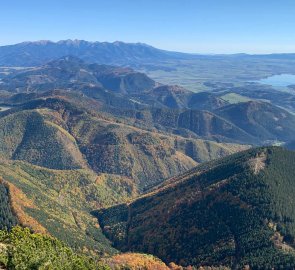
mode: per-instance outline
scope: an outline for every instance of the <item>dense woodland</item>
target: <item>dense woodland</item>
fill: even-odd
[[[169,185],[161,191],[153,193],[135,201],[128,206],[124,205],[101,211],[98,215],[105,232],[119,249],[126,250],[141,251],[157,255],[166,262],[174,261],[183,265],[226,265],[230,267],[242,267],[249,264],[252,269],[292,269],[295,265],[295,253],[293,248],[295,231],[294,226],[295,216],[294,212],[295,206],[292,197],[294,193],[294,174],[295,154],[279,148],[263,148],[234,155],[217,162],[208,165],[209,169],[201,166],[200,170],[206,170],[202,173],[194,172],[178,183]]]
[[[11,208],[10,204],[9,191],[8,187],[3,183],[1,179],[0,180],[0,230],[6,229],[8,230],[10,229],[18,223],[17,219]]]
[[[25,229],[17,226],[12,228],[10,232],[4,230],[0,231],[0,267],[13,270],[37,269],[42,270],[100,270],[192,270],[197,269],[192,267],[184,268],[173,263],[168,266],[160,260],[152,255],[135,253],[117,254],[111,257],[98,259],[75,252],[69,247],[57,239],[47,235],[33,233],[27,228]],[[218,269],[222,270],[224,268],[218,268]]]
[[[92,259],[83,255],[79,255],[75,253],[68,247],[56,239],[49,236],[38,234],[32,234],[29,229],[23,229],[19,227],[15,227],[10,232],[0,231],[0,239],[1,247],[0,262],[8,268],[6,269],[52,269],[71,270],[75,269],[80,270],[106,270],[111,268],[105,266],[101,263],[96,262]]]

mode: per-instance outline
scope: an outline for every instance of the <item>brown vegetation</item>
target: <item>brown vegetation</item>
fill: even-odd
[[[35,232],[44,234],[48,234],[48,231],[36,220],[27,214],[24,209],[27,208],[32,208],[36,209],[37,208],[34,204],[32,200],[28,199],[26,195],[19,189],[14,185],[0,178],[0,182],[4,184],[8,187],[9,191],[11,206],[12,210],[16,216],[20,224],[26,227],[30,228]]]

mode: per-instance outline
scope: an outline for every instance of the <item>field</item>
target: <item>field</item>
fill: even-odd
[[[148,76],[159,82],[166,84],[175,84],[180,85],[194,92],[210,90],[211,87],[203,84],[212,83],[230,83],[236,85],[249,81],[261,79],[272,75],[286,73],[295,74],[294,64],[295,60],[289,59],[261,58],[253,56],[242,56],[237,55],[225,56],[200,56],[199,58],[179,60],[180,61],[169,61],[157,64],[145,65],[140,71],[146,72]]]

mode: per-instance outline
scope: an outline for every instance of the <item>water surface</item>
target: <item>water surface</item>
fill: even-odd
[[[274,87],[286,87],[290,85],[295,85],[295,75],[289,74],[282,74],[280,75],[276,75],[265,78],[257,81],[258,82],[264,84],[270,85]]]

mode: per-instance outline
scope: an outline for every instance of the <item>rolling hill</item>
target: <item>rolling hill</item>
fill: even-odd
[[[229,87],[218,87],[213,90],[214,93],[218,95],[224,95],[228,94],[229,95],[236,94],[245,98],[250,98],[250,99],[266,101],[270,103],[285,109],[294,113],[295,111],[295,97],[294,92],[286,91],[281,91],[280,89],[276,89],[270,86],[256,83],[246,83],[245,85],[238,87],[231,86]]]
[[[129,68],[94,64],[89,64],[76,57],[68,56],[49,62],[44,65],[17,71],[3,78],[0,85],[2,95],[0,99],[4,104],[14,106],[33,99],[44,98],[52,96],[62,96],[76,103],[83,102],[85,107],[103,113],[108,113],[112,117],[141,128],[176,134],[188,138],[192,137],[199,139],[213,140],[218,142],[248,144],[256,145],[269,144],[276,142],[286,142],[293,139],[295,124],[295,116],[287,111],[271,103],[255,100],[230,104],[217,93],[194,93],[178,86],[172,85],[162,85],[156,82],[143,73],[137,72]]]
[[[212,112],[201,110],[180,109],[160,108],[154,107],[152,108],[123,110],[114,108],[110,111],[114,115],[127,118],[129,122],[133,122],[137,126],[144,128],[151,128],[178,135],[188,138],[194,138],[210,140],[222,142],[259,145],[262,141],[258,138],[253,136],[229,121]]]
[[[228,104],[227,102],[216,95],[211,93],[207,92],[194,93],[182,87],[175,85],[159,85],[148,91],[139,94],[135,93],[131,97],[143,104],[147,104],[154,107],[159,107],[175,109],[186,109],[205,110],[212,111]]]
[[[95,212],[97,216],[105,234],[111,239],[116,247],[122,250],[146,252],[156,255],[166,262],[174,261],[183,265],[208,266],[226,266],[236,270],[245,267],[252,269],[268,269],[275,268],[292,269],[295,265],[294,239],[295,235],[294,210],[294,176],[295,153],[275,147],[253,149],[243,152],[199,166],[178,177],[172,178],[152,192],[127,204],[123,204]]]
[[[88,64],[81,59],[71,56],[66,56],[37,67],[22,69],[4,77],[1,81],[0,88],[3,91],[23,93],[21,92],[46,92],[59,89],[71,91],[81,92],[90,97],[101,100],[105,103],[109,103],[118,100],[117,104],[129,103],[128,106],[137,106],[141,108],[148,106],[176,109],[188,109],[207,110],[212,111],[228,104],[228,103],[214,94],[203,92],[197,94],[176,85],[163,85],[156,82],[143,73],[137,72],[130,68],[125,68],[116,66],[92,64]]]
[[[90,107],[87,97],[82,103],[83,98],[79,99],[79,107],[75,101],[56,96],[52,96],[47,98],[33,99],[13,109],[0,113],[0,121],[2,128],[0,135],[0,155],[8,159],[28,161],[32,164],[53,169],[91,169],[98,173],[121,175],[133,179],[137,186],[141,190],[156,184],[172,176],[183,172],[195,166],[199,163],[230,154],[246,147],[230,144],[224,144],[172,135],[138,128],[120,121],[115,118],[87,108],[82,106]]]
[[[1,80],[1,90],[4,90],[12,92],[43,92],[58,89],[70,89],[77,90],[86,88],[96,90],[104,89],[119,93],[139,92],[151,89],[155,86],[155,82],[143,73],[137,72],[129,68],[94,64],[87,64],[80,59],[72,56],[66,56],[55,60],[51,61],[44,65],[37,67],[25,69],[7,76]]]
[[[262,141],[274,140],[283,141],[288,141],[294,139],[295,125],[295,119],[294,115],[283,109],[266,102],[256,101],[245,102],[236,104],[232,104],[213,111],[218,115],[229,121],[244,130],[244,131]]]

